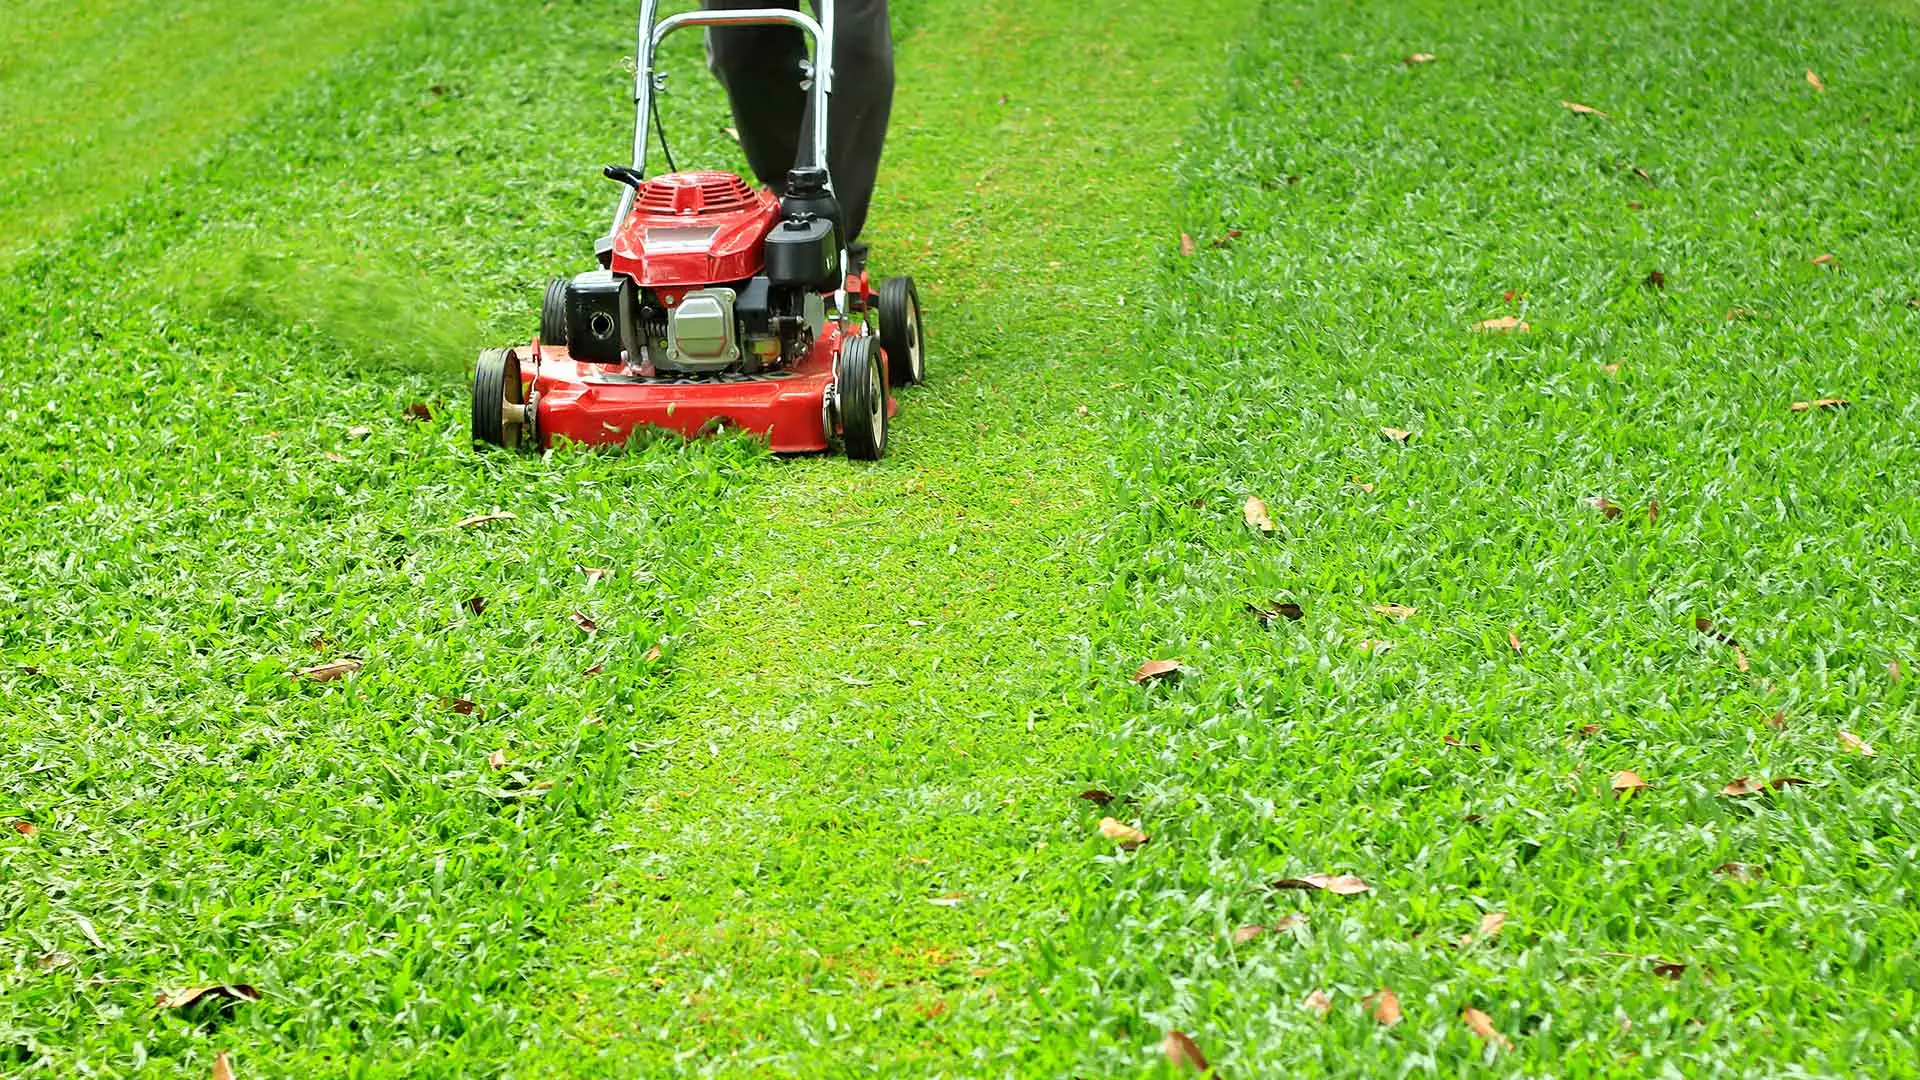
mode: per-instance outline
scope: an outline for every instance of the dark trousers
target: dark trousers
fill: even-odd
[[[834,77],[829,107],[828,165],[850,243],[860,235],[875,183],[887,126],[894,84],[892,44],[886,0],[835,0]],[[761,182],[783,192],[787,172],[800,158],[803,134],[809,132],[806,93],[800,88],[801,65],[807,58],[805,34],[793,26],[708,27],[707,45],[711,69],[727,91],[747,161]],[[703,0],[706,8],[797,7],[797,0]]]

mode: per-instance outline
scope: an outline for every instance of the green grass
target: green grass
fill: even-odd
[[[1200,5],[897,2],[901,94],[872,233],[881,270],[915,272],[928,305],[934,383],[907,395],[887,463],[773,459],[744,439],[514,458],[467,449],[464,366],[478,346],[528,334],[539,282],[578,265],[612,198],[593,167],[622,153],[624,15],[586,4],[275,5],[246,0],[216,10],[279,44],[251,59],[120,4],[12,12],[24,47],[0,73],[0,126],[39,178],[0,182],[0,343],[15,363],[1,387],[0,816],[38,829],[0,831],[0,1075],[205,1075],[224,1049],[244,1076],[1153,1075],[1165,1030],[1189,1031],[1226,1075],[1905,1075],[1917,1056],[1913,685],[1887,668],[1916,660],[1915,488],[1916,28],[1910,9],[1821,3]],[[690,39],[674,50],[674,147],[681,158],[731,161],[725,116]],[[158,990],[224,980],[264,992],[228,1016],[156,1008]],[[1353,898],[1270,890],[1267,881],[1351,871],[1374,887]],[[1739,801],[1715,793],[1738,775],[1810,782]],[[1182,678],[1140,688],[1127,675],[1150,657],[1184,659]],[[364,669],[326,684],[287,673],[350,652]],[[1107,812],[1152,836],[1126,853],[1096,831]],[[1483,1009],[1515,1047],[1489,1050],[1458,1019]],[[162,75],[139,94],[105,74],[141,58]],[[1383,1028],[1361,999],[1394,988],[1406,1019]],[[1236,943],[1233,930],[1294,912],[1305,925]],[[1263,627],[1242,605],[1279,599],[1305,612]],[[1509,916],[1497,938],[1459,943],[1489,910]],[[1242,522],[1248,494],[1271,507],[1272,536]],[[1474,322],[1511,313],[1529,333],[1478,335]],[[1615,800],[1607,777],[1626,768],[1652,787]]]

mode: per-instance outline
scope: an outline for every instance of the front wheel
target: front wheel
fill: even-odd
[[[563,347],[568,344],[566,302],[570,281],[565,278],[553,278],[548,284],[544,293],[540,313],[539,336],[540,344]]]
[[[883,281],[878,298],[881,344],[886,353],[891,384],[896,387],[921,384],[926,379],[926,370],[920,308],[916,287],[911,277],[892,277]]]
[[[880,459],[885,453],[888,433],[887,394],[882,378],[880,361],[872,336],[863,335],[844,339],[835,360],[835,389],[844,448],[849,459],[870,461]]]
[[[489,349],[481,352],[476,365],[472,395],[472,436],[474,441],[514,449],[519,448],[526,423],[525,389],[517,354],[509,349]]]

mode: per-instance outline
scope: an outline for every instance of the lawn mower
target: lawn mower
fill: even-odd
[[[632,165],[606,165],[603,174],[623,187],[609,232],[594,245],[598,268],[548,283],[540,310],[538,335],[529,345],[482,351],[473,378],[472,431],[476,443],[543,449],[563,440],[588,444],[625,443],[637,430],[660,429],[692,437],[732,428],[760,434],[776,453],[825,451],[837,444],[853,459],[877,460],[886,452],[895,388],[920,383],[926,374],[918,295],[911,277],[892,277],[872,289],[860,249],[849,252],[827,162],[829,96],[832,92],[833,0],[820,0],[818,21],[801,11],[771,8],[682,12],[656,20],[657,0],[641,0],[636,52]],[[814,41],[801,153],[780,194],[723,171],[674,171],[646,176],[649,134],[660,126],[657,98],[665,82],[654,66],[662,39],[680,28],[789,24]]]

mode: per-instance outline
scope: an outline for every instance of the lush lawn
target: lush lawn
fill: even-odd
[[[872,235],[883,270],[916,272],[928,302],[934,383],[909,395],[887,463],[773,459],[741,440],[509,459],[466,447],[464,367],[478,345],[527,333],[539,281],[579,265],[612,197],[593,166],[620,156],[626,12],[589,4],[177,5],[172,17],[248,28],[248,63],[153,11],[97,0],[63,20],[38,4],[2,11],[25,44],[0,72],[0,128],[26,164],[0,183],[0,343],[14,364],[1,386],[0,822],[0,932],[0,1075],[206,1075],[224,1049],[244,1076],[1127,1075],[1163,1068],[1162,1034],[1186,1030],[1226,1074],[1899,1075],[1915,1068],[1920,907],[1911,666],[1916,649],[1920,295],[1920,36],[1911,9],[1842,4],[1303,4],[896,0],[901,93]],[[725,119],[688,40],[675,56],[676,153],[725,160]],[[158,1008],[156,992],[211,982],[250,983],[264,996],[232,1010]],[[1358,874],[1361,895],[1268,888],[1311,873]],[[1185,674],[1142,688],[1127,676],[1148,658],[1181,658]],[[324,684],[288,674],[351,653],[364,667]],[[1151,835],[1129,852],[1098,833],[1107,813]],[[1808,781],[1736,799],[1717,793],[1736,777]],[[1386,987],[1405,1017],[1383,1027],[1362,999]],[[1513,1044],[1492,1049],[1460,1020],[1470,1006]],[[66,70],[151,72],[141,90]],[[1246,497],[1265,500],[1273,533],[1246,524]],[[1263,624],[1244,604],[1300,606]],[[1622,769],[1650,786],[1616,799]],[[1526,332],[1473,330],[1510,314]]]

